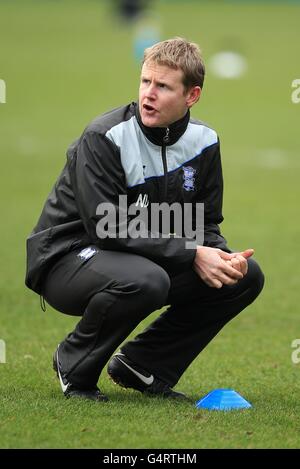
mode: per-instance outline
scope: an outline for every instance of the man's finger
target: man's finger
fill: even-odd
[[[224,260],[231,260],[234,256],[235,258],[236,253],[228,253],[224,251],[220,250],[218,250],[218,253],[220,257]]]
[[[215,279],[211,279],[209,285],[211,287],[219,289],[223,286],[222,282],[220,280],[213,278]]]
[[[238,256],[226,261],[224,261],[235,269],[239,271],[245,276],[247,273],[248,269],[248,265],[247,261],[243,256],[239,255]]]
[[[218,279],[222,284],[227,285],[235,285],[238,281],[237,279],[233,279],[233,278],[225,274],[219,274]]]
[[[232,266],[232,265],[225,261],[223,264],[223,267],[221,268],[223,272],[224,273],[230,277],[238,280],[243,278],[243,273],[233,267]]]
[[[231,259],[231,263],[232,267],[237,268],[235,269],[241,270],[240,259],[245,259],[241,256],[236,256],[238,257],[235,257]]]
[[[254,254],[254,250],[252,249],[248,249],[240,252],[236,252],[229,254],[230,258],[231,259],[236,257],[240,255],[246,259],[250,257]],[[221,256],[222,258],[227,259],[229,258],[227,257],[225,257],[227,258]]]
[[[240,270],[243,274],[244,275],[246,275],[248,270],[248,264],[247,259],[240,255],[239,255],[235,258],[231,260],[233,261],[231,262],[239,260]]]
[[[237,254],[242,256],[246,259],[250,257],[254,254],[254,250],[252,249],[248,249],[242,252],[236,253]]]

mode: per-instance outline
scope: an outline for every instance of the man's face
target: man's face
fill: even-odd
[[[184,116],[190,106],[189,93],[186,93],[183,83],[183,71],[180,69],[173,69],[167,66],[162,65],[158,65],[154,62],[144,62],[141,73],[141,79],[139,91],[139,109],[142,121],[145,126],[152,127],[167,127]]]

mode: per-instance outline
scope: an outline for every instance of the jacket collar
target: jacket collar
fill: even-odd
[[[138,103],[136,103],[136,107],[135,114],[139,125],[146,138],[156,145],[172,145],[178,141],[180,137],[184,134],[188,125],[190,118],[190,111],[188,110],[185,116],[172,124],[168,128],[152,127],[148,127],[143,124],[140,116]]]

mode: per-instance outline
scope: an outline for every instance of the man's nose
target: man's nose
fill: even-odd
[[[145,94],[147,98],[151,99],[155,99],[156,96],[155,91],[155,86],[151,84],[147,87]]]

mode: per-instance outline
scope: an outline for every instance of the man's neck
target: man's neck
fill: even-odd
[[[185,132],[190,119],[190,114],[189,109],[185,115],[185,116],[173,123],[168,126],[164,127],[148,127],[143,124],[139,111],[138,102],[136,105],[136,116],[138,123],[144,134],[151,142],[157,145],[172,145],[177,142],[184,133]],[[167,133],[168,137],[168,140],[165,139]]]

